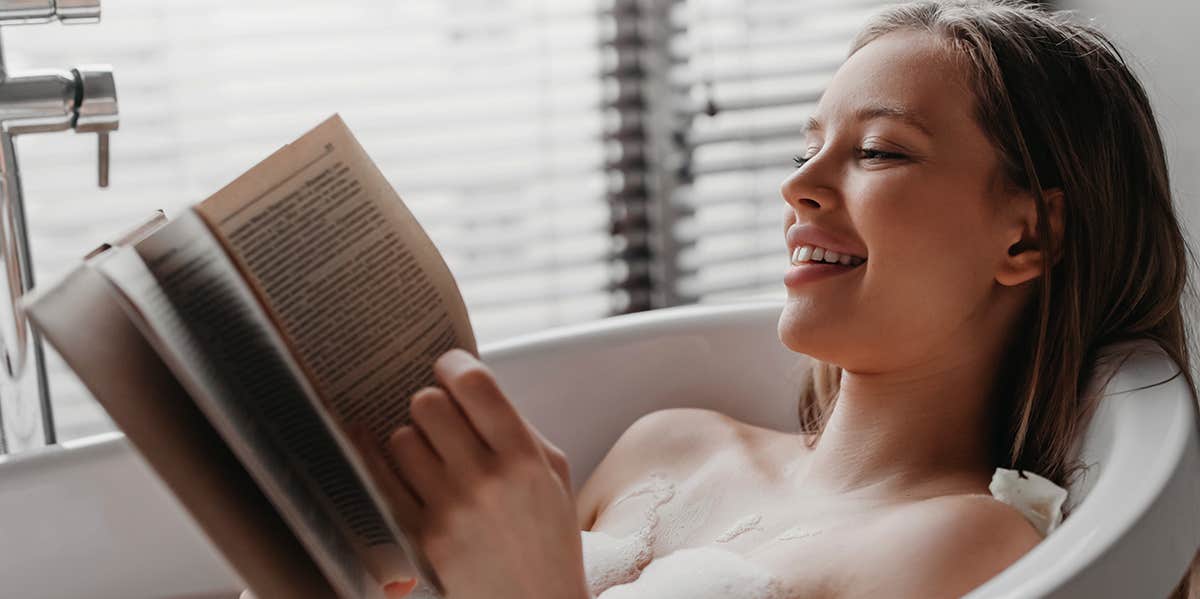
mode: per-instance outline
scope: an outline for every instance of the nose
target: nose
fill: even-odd
[[[797,213],[807,210],[823,210],[827,211],[837,202],[837,193],[833,183],[826,174],[822,172],[824,165],[817,162],[821,159],[817,157],[810,160],[787,177],[781,185],[781,196],[788,205],[788,213]]]

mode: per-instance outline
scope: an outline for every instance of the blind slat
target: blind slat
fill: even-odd
[[[863,20],[885,0],[675,0],[662,4],[582,0],[455,4],[435,0],[339,5],[300,1],[281,8],[231,0],[127,0],[106,5],[104,21],[95,26],[6,29],[6,56],[13,70],[103,62],[113,63],[123,112],[121,130],[112,137],[112,188],[95,189],[94,139],[88,136],[32,136],[18,141],[38,280],[60,277],[95,242],[159,207],[178,211],[203,198],[332,112],[340,112],[433,239],[456,275],[481,342],[645,304],[646,282],[670,271],[678,300],[705,300],[779,289],[785,264],[779,184],[792,170],[804,123]],[[51,355],[52,387],[66,394],[62,438],[97,427],[97,412],[82,408],[87,393]],[[678,249],[656,255],[666,235]]]
[[[18,144],[36,276],[42,282],[58,279],[97,243],[160,207],[175,214],[213,192],[332,113],[339,112],[453,266],[480,342],[584,318],[601,317],[624,300],[614,288],[607,190],[602,39],[605,33],[597,1],[515,2],[460,10],[439,0],[338,5],[302,1],[279,5],[231,0],[124,0],[107,4],[100,24],[67,28],[54,25],[5,29],[6,58],[11,69],[62,68],[95,62],[112,64],[121,106],[121,127],[111,138],[111,187],[95,188],[95,138],[62,134],[21,137]],[[88,396],[54,356],[49,361],[52,397],[60,409],[60,438],[69,439],[97,427],[96,410],[80,409]]]
[[[770,289],[784,293],[782,278],[788,263],[783,235],[785,205],[780,197],[779,186],[794,171],[793,156],[803,152],[803,127],[828,82],[849,51],[851,41],[870,14],[889,2],[885,0],[748,0],[741,2],[721,1],[689,3],[687,40],[680,49],[691,61],[675,75],[690,86],[689,101],[680,111],[693,116],[679,146],[687,167],[688,183],[672,192],[670,199],[681,217],[671,231],[683,249],[678,252],[679,296],[697,301]],[[711,100],[718,110],[711,116],[704,111]]]

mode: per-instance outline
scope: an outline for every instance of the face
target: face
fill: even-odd
[[[853,269],[787,286],[787,301],[779,322],[779,337],[788,348],[854,371],[881,371],[954,358],[956,349],[975,341],[997,297],[997,270],[1002,266],[1010,232],[998,219],[998,155],[974,117],[974,100],[963,65],[954,62],[946,45],[931,34],[913,31],[889,33],[867,44],[844,63],[823,94],[798,153],[799,168],[781,186],[786,204],[785,231],[794,224],[812,225],[829,232],[867,260]]]

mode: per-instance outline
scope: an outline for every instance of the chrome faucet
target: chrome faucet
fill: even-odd
[[[88,65],[66,70],[40,70],[17,73],[6,70],[0,45],[0,253],[5,271],[0,277],[8,291],[0,302],[0,447],[0,454],[57,442],[41,341],[18,308],[20,297],[35,286],[21,185],[13,138],[17,135],[74,129],[78,133],[97,133],[99,162],[98,182],[101,187],[108,186],[108,133],[118,128],[118,110],[112,68],[107,65]],[[99,22],[100,0],[0,0],[0,25],[45,23],[57,20],[65,24]]]

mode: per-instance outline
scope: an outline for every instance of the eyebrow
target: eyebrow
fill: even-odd
[[[931,136],[932,132],[928,125],[917,115],[911,111],[900,107],[883,105],[873,105],[862,108],[855,112],[854,117],[856,121],[865,121],[880,118],[888,118],[901,121]],[[809,117],[803,128],[803,134],[824,130],[822,124],[813,117]]]

